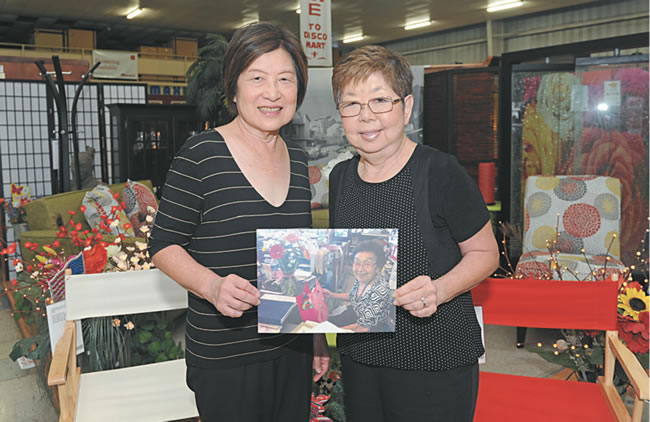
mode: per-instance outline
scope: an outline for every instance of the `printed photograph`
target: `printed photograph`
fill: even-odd
[[[261,293],[261,303],[258,308],[258,333],[340,333],[395,332],[395,310],[392,295],[396,288],[397,271],[398,229],[257,229],[257,263],[258,287]]]

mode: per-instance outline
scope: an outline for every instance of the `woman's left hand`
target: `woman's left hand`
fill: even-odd
[[[393,304],[401,306],[412,314],[413,316],[421,318],[429,317],[436,312],[438,304],[438,291],[437,287],[432,281],[430,277],[422,275],[415,278],[405,284],[396,290],[393,295],[394,299]]]
[[[330,359],[328,346],[326,338],[324,334],[315,334],[313,337],[313,368],[315,372],[313,379],[314,382],[318,381],[321,377],[325,375],[328,369]]]

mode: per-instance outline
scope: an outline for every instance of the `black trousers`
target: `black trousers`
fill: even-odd
[[[469,422],[473,420],[478,391],[479,368],[477,364],[445,371],[407,371],[390,368],[372,367],[355,362],[343,354],[342,359],[342,376],[345,405],[346,422]]]
[[[288,349],[282,357],[272,360],[224,369],[208,369],[187,366],[187,383],[190,389],[194,391],[197,405],[202,422],[307,422],[310,414],[311,398],[312,354]]]

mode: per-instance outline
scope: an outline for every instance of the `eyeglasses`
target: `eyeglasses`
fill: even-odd
[[[376,114],[386,113],[392,111],[393,105],[403,100],[403,98],[392,99],[391,97],[378,97],[370,100],[366,103],[362,103],[354,101],[352,102],[341,102],[338,107],[341,117],[354,117],[360,114],[363,106],[367,105],[370,110],[371,111]]]
[[[353,261],[353,268],[362,268],[367,270],[372,268],[376,265],[376,261],[372,260],[360,261],[355,261],[357,260]]]

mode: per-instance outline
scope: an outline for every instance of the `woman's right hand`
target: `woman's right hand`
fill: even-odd
[[[241,317],[245,311],[260,304],[260,291],[247,280],[234,274],[230,274],[225,277],[216,276],[211,282],[209,292],[206,297],[215,307],[221,313],[226,316],[234,318]]]

